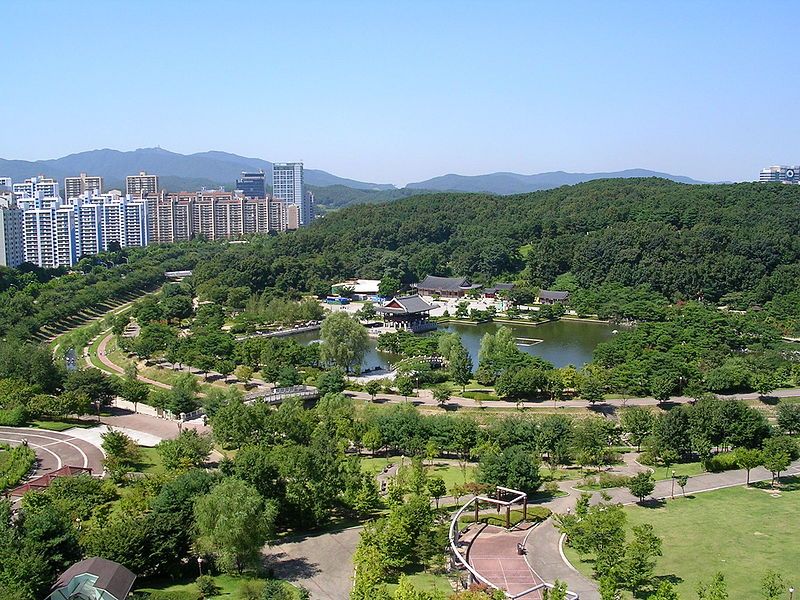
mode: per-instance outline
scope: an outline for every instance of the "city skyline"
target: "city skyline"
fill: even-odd
[[[264,23],[281,15],[270,3],[195,4],[193,11],[146,1],[148,35],[155,39],[181,39],[181,45],[143,44],[137,5],[33,2],[6,7],[10,22],[37,21],[38,35],[57,38],[88,18],[113,32],[113,41],[102,54],[92,44],[67,44],[57,53],[24,42],[22,28],[12,29],[5,40],[11,86],[3,100],[10,118],[0,148],[0,157],[35,161],[107,146],[124,150],[160,145],[185,154],[213,149],[266,158],[295,157],[310,166],[355,179],[401,185],[449,173],[473,175],[504,171],[528,174],[551,171],[590,172],[645,168],[710,181],[754,180],[765,164],[795,164],[800,123],[789,117],[800,91],[800,77],[790,68],[774,70],[791,56],[793,33],[790,19],[753,19],[752,5],[742,2],[700,4],[677,2],[664,6],[620,2],[609,5],[576,2],[566,6],[522,3],[409,3],[397,6],[350,2],[332,5],[313,1],[292,6],[292,16],[263,36]],[[147,87],[167,90],[195,86],[216,92],[196,95],[126,93],[136,73],[147,71]],[[42,74],[43,65],[53,89],[70,89],[54,99],[31,96],[27,83]],[[93,65],[95,86],[74,86],[77,65]],[[762,9],[784,15],[793,5],[775,1]],[[208,24],[236,22],[222,34]],[[264,77],[245,77],[258,68]],[[248,94],[237,90],[247,80]]]

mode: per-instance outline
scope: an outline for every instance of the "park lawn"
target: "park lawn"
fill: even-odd
[[[476,466],[472,464],[467,464],[466,469],[462,471],[461,467],[457,464],[451,464],[446,462],[434,461],[433,465],[428,464],[431,461],[425,461],[427,476],[439,476],[444,480],[448,493],[454,485],[462,485],[466,483],[475,481]]]
[[[425,572],[407,574],[406,577],[417,591],[430,592],[439,591],[448,594],[452,593],[453,589],[451,582],[444,574],[436,574]],[[397,588],[399,583],[389,583],[387,587],[392,594]]]
[[[171,581],[159,582],[149,582],[135,589],[136,592],[144,592],[151,593],[157,591],[193,593],[197,593],[197,597],[199,598],[198,588],[193,580],[176,583]],[[253,579],[244,576],[224,575],[215,575],[213,578],[217,586],[221,589],[221,593],[214,598],[237,598],[243,582]],[[287,582],[283,582],[286,589],[291,593],[293,597],[299,599],[299,593],[298,589]]]
[[[161,474],[166,472],[166,468],[160,455],[155,447],[147,447],[139,446],[141,459],[135,466],[135,470],[147,474]]]
[[[39,419],[33,420],[30,422],[30,426],[35,428],[57,432],[61,432],[73,428],[91,428],[98,425],[96,419],[89,420],[68,418],[61,420]]]
[[[672,500],[655,509],[634,505],[625,507],[630,526],[651,522],[656,533],[663,541],[663,555],[657,562],[656,577],[676,577],[677,590],[682,598],[693,598],[699,582],[709,582],[716,572],[722,572],[727,583],[729,598],[760,598],[760,579],[768,569],[775,569],[791,582],[800,563],[800,546],[796,542],[800,527],[800,478],[784,478],[782,491],[774,496],[767,491],[768,483],[759,488],[734,487]],[[575,567],[587,576],[592,577],[591,560],[581,561],[575,551],[565,545],[565,553]]]
[[[707,472],[699,461],[694,462],[680,463],[672,465],[668,468],[662,466],[652,467],[654,471],[653,477],[655,481],[667,480],[671,479],[673,470],[677,476],[684,475],[691,477],[707,473]]]

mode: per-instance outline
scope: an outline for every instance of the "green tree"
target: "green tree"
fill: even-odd
[[[414,390],[414,384],[410,377],[397,377],[395,381],[396,386],[399,393],[406,399],[413,394]]]
[[[631,590],[636,596],[641,589],[652,582],[657,557],[662,555],[662,541],[654,534],[652,524],[643,524],[632,527],[633,539],[626,545],[625,555],[620,568],[623,580],[627,588]]]
[[[780,481],[780,473],[788,468],[791,461],[791,456],[782,442],[780,438],[770,438],[765,444],[761,454],[761,464],[772,473],[772,485]]]
[[[378,292],[379,295],[384,298],[391,298],[400,290],[401,282],[397,278],[390,276],[384,276],[379,283]]]
[[[364,386],[364,390],[370,397],[370,401],[374,403],[376,395],[380,392],[381,386],[380,381],[373,379],[366,382]]]
[[[336,312],[328,315],[323,322],[320,333],[321,343],[320,356],[323,361],[341,368],[348,372],[353,368],[360,365],[369,346],[369,340],[367,332],[358,320],[343,312]]]
[[[762,456],[760,451],[756,449],[740,448],[734,449],[734,459],[738,468],[746,470],[746,485],[750,486],[750,473],[752,469],[762,465]]]
[[[220,595],[221,591],[220,587],[216,585],[214,578],[209,575],[201,575],[194,581],[202,598],[205,599],[214,597]]]
[[[235,571],[240,574],[244,568],[256,564],[260,555],[260,550],[273,534],[275,520],[277,513],[275,505],[265,501],[253,487],[242,480],[231,478],[220,483],[207,494],[198,499],[195,506],[195,514],[199,536],[198,541],[200,547],[214,555],[218,565],[225,571]]]
[[[676,483],[678,484],[682,491],[683,496],[685,496],[685,486],[687,485],[689,477],[686,475],[677,475],[675,478]]]
[[[652,411],[647,408],[638,406],[632,406],[623,410],[621,416],[621,424],[624,431],[628,434],[630,442],[636,445],[638,452],[641,448],[641,445],[653,432],[655,424],[655,417]]]
[[[667,581],[661,581],[654,594],[649,595],[647,600],[680,600],[677,592],[672,584]]]
[[[120,385],[120,394],[123,399],[134,404],[134,411],[136,411],[139,403],[144,403],[148,400],[149,394],[149,387],[144,383],[135,379],[125,379]]]
[[[464,391],[466,386],[471,381],[473,365],[471,357],[468,352],[459,339],[459,343],[451,348],[450,353],[448,357],[449,361],[449,373],[451,378],[456,384],[461,386],[462,392]]]
[[[331,393],[336,394],[342,392],[345,388],[346,383],[344,371],[340,367],[335,367],[324,372],[318,377],[316,382],[318,390],[321,396],[324,396]]]
[[[800,403],[781,401],[777,407],[777,423],[779,428],[785,433],[789,435],[795,435],[800,433]]]
[[[102,442],[101,446],[105,454],[104,465],[107,471],[115,481],[120,481],[123,475],[131,470],[140,459],[141,453],[138,446],[135,441],[122,431],[110,429],[105,433],[101,434]]]
[[[440,498],[447,494],[446,485],[443,479],[438,476],[428,478],[427,487],[430,496],[434,498],[436,502],[436,507],[438,510]]]
[[[709,585],[702,582],[698,585],[697,590],[698,600],[728,600],[727,584],[726,584],[723,573],[717,572]]]
[[[653,492],[655,488],[655,483],[650,472],[646,471],[647,472],[642,472],[630,478],[628,488],[631,494],[639,499],[639,503],[643,502],[644,498]]]
[[[447,387],[443,386],[438,386],[432,389],[433,394],[433,398],[439,406],[445,406],[448,402],[450,398],[450,391]]]
[[[113,380],[107,375],[95,368],[86,368],[88,369],[77,370],[70,373],[64,383],[64,390],[68,392],[80,392],[86,394],[92,402],[98,402],[104,405],[109,404],[117,392],[116,386]]]
[[[782,600],[785,596],[786,591],[788,587],[780,574],[772,569],[768,569],[764,574],[761,580],[761,594],[764,600]]]
[[[209,435],[199,435],[195,429],[184,429],[177,438],[173,439],[162,440],[155,448],[161,457],[164,464],[168,469],[175,470],[179,469],[186,470],[202,466],[207,459],[212,449],[212,442]]]

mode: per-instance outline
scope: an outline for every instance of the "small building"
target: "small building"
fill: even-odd
[[[567,291],[559,291],[543,290],[543,289],[539,291],[536,299],[536,303],[549,305],[556,304],[566,304],[569,300],[571,294]]]
[[[496,298],[500,292],[509,292],[513,290],[515,286],[513,283],[495,283],[492,287],[484,289],[484,298]]]
[[[357,300],[370,300],[378,296],[380,283],[380,280],[360,279],[355,279],[339,283],[333,285],[331,290],[333,294],[340,295],[346,290],[350,294]]]
[[[127,600],[137,576],[119,563],[98,557],[86,559],[74,564],[61,575],[51,589],[51,593],[45,600]]]
[[[466,295],[471,291],[481,288],[482,286],[476,284],[472,284],[466,277],[456,277],[452,278],[444,277],[440,277],[428,275],[420,282],[414,285],[419,295],[436,296],[452,298],[460,298]]]
[[[418,295],[400,297],[394,297],[383,306],[377,308],[376,311],[383,316],[385,326],[395,329],[409,331],[417,333],[436,329],[436,323],[430,321],[430,311],[438,306],[425,301]]]

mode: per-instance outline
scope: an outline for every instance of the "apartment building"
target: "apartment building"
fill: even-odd
[[[33,208],[23,212],[23,248],[24,260],[45,268],[69,267],[74,265],[77,261],[77,234],[75,224],[75,212],[72,206],[58,206],[52,205],[46,208]]]
[[[39,192],[44,197],[60,197],[60,186],[58,181],[52,178],[47,178],[43,176],[38,176],[29,178],[20,183],[12,183],[12,190],[18,198],[34,198]]]
[[[99,194],[103,193],[103,178],[100,176],[89,176],[85,173],[81,173],[78,177],[67,177],[64,181],[64,187],[65,199],[75,198],[83,194],[95,192]]]
[[[131,175],[126,177],[126,194],[133,197],[140,196],[147,194],[157,194],[159,191],[158,175],[148,174],[142,170],[138,175]]]
[[[23,232],[22,216],[23,214],[21,210],[15,207],[7,206],[0,206],[0,266],[12,267],[16,267],[24,261],[22,230]]]
[[[800,184],[800,166],[792,166],[776,165],[761,169],[759,176],[759,182],[774,182],[788,184]]]

